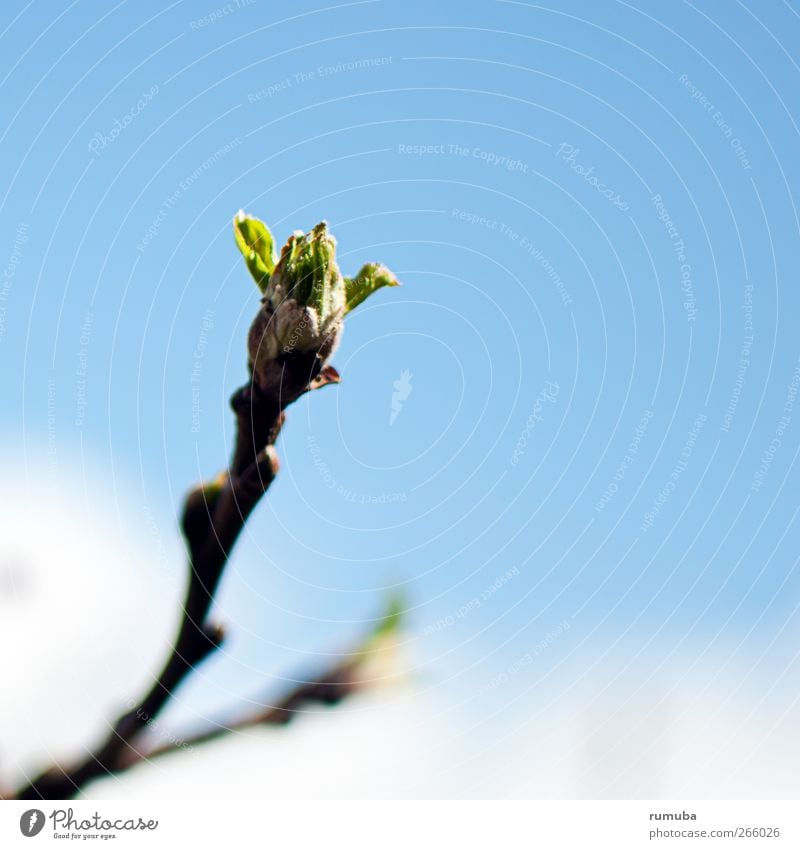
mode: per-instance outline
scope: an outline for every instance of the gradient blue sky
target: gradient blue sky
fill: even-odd
[[[232,240],[230,220],[240,207],[267,221],[278,240],[325,217],[337,237],[345,274],[374,258],[391,266],[405,286],[381,292],[350,317],[336,362],[344,383],[304,399],[293,408],[278,447],[283,469],[236,550],[218,602],[231,641],[185,694],[208,708],[261,688],[265,678],[306,672],[368,628],[390,588],[402,587],[410,607],[407,649],[416,675],[467,711],[499,707],[545,683],[557,691],[612,650],[621,665],[714,655],[736,665],[749,687],[796,681],[799,407],[785,411],[798,367],[798,50],[800,10],[795,3],[524,2],[289,4],[78,2],[60,8],[11,0],[0,22],[0,76],[5,118],[0,136],[0,318],[0,423],[5,461],[88,478],[91,499],[123,504],[127,532],[181,557],[174,517],[187,486],[223,466],[232,439],[228,395],[246,378],[244,337],[259,300]],[[393,382],[408,369],[413,390],[390,425]],[[496,680],[528,653],[534,660],[499,686]],[[628,450],[644,415],[649,415],[635,451]],[[597,505],[612,482],[619,488],[600,510]]]

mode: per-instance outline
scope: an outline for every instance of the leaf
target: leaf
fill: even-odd
[[[273,257],[273,237],[267,226],[259,220],[247,215],[241,209],[234,219],[234,232],[236,243],[245,259],[248,268],[260,290],[264,293],[269,277],[275,268],[275,261]]]
[[[384,614],[359,646],[351,654],[353,668],[357,670],[356,679],[362,687],[366,684],[385,683],[401,676],[402,670],[398,666],[398,656],[401,632],[405,621],[407,608],[406,601],[402,593],[395,591],[389,596]]]
[[[346,313],[351,311],[374,292],[385,286],[396,286],[400,285],[390,270],[380,263],[368,263],[363,266],[355,278],[345,278]]]
[[[395,633],[401,626],[405,617],[407,605],[404,595],[399,591],[395,591],[388,596],[384,614],[382,618],[374,629],[372,636],[375,637],[384,636]]]

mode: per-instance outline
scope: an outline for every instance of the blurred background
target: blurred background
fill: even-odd
[[[86,797],[292,797],[787,798],[797,797],[800,574],[797,569],[800,348],[798,333],[798,3],[521,2],[273,4],[260,0],[44,4],[10,0],[0,20],[0,78],[5,118],[0,134],[0,448],[5,481],[0,496],[0,778],[12,786],[54,761],[83,755],[152,681],[176,626],[186,567],[177,520],[186,489],[225,466],[233,434],[227,398],[246,378],[245,336],[259,298],[232,240],[231,218],[241,207],[266,221],[279,241],[328,219],[346,275],[372,259],[386,263],[405,285],[379,293],[350,317],[335,363],[344,382],[296,403],[278,444],[282,472],[246,527],[224,579],[213,616],[227,625],[228,641],[177,694],[154,733],[171,742],[236,708],[270,703],[356,646],[397,591],[407,607],[393,671],[335,709],[313,709],[286,728],[253,730],[162,758],[86,788]]]

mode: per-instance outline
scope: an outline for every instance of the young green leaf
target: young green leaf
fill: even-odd
[[[372,634],[373,638],[395,633],[400,628],[404,621],[407,608],[407,604],[406,599],[403,593],[399,591],[394,591],[388,596],[384,615],[375,628]]]
[[[275,266],[275,261],[273,257],[273,240],[271,232],[263,222],[240,211],[234,218],[234,232],[236,243],[245,259],[248,268],[260,290],[264,292],[269,278]]]
[[[349,312],[361,303],[372,293],[385,286],[396,286],[400,285],[390,270],[380,263],[368,263],[363,266],[355,278],[345,278],[346,312]]]

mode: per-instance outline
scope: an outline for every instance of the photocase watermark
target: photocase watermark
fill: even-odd
[[[46,821],[44,812],[38,809],[27,809],[20,817],[20,830],[23,835],[27,837],[33,837],[40,833],[44,826]]]
[[[521,160],[506,155],[476,147],[463,146],[456,143],[414,144],[406,144],[400,143],[397,148],[398,154],[422,158],[432,156],[451,156],[475,159],[493,167],[501,168],[513,173],[529,173],[529,165]]]
[[[628,470],[633,464],[638,453],[641,441],[653,416],[653,412],[648,409],[643,412],[627,448],[626,453],[616,470],[611,480],[600,498],[594,505],[595,512],[600,513],[611,500],[618,491],[619,485],[624,479]]]
[[[561,142],[555,155],[568,165],[571,169],[593,187],[613,205],[623,211],[627,211],[629,206],[615,190],[599,180],[594,171],[594,166],[585,166],[577,161],[581,150],[566,142]]]
[[[569,621],[564,620],[547,634],[530,650],[482,687],[481,693],[493,690],[507,682],[522,670],[534,664],[537,658],[571,627]]]
[[[498,233],[516,244],[537,262],[550,279],[564,306],[572,305],[572,299],[558,272],[549,260],[543,253],[528,237],[517,232],[507,224],[501,221],[483,216],[477,213],[452,207],[451,216],[474,226],[479,226]]]
[[[480,226],[496,232],[501,231],[506,225],[496,219],[492,219],[473,212],[459,209],[454,207],[451,211],[451,216],[474,226]]]
[[[401,372],[399,378],[392,383],[393,389],[391,398],[389,422],[390,426],[394,424],[396,420],[413,390],[411,380],[413,376],[410,370],[406,369]]]
[[[208,308],[203,317],[200,332],[193,353],[193,362],[189,380],[191,395],[191,433],[200,433],[200,421],[202,410],[200,398],[201,394],[201,383],[203,360],[208,342],[208,335],[214,326],[214,311]]]
[[[388,66],[393,64],[393,56],[376,56],[356,59],[331,65],[324,65],[291,74],[265,87],[247,94],[247,102],[251,104],[273,97],[283,92],[304,84],[328,78],[339,74]]]
[[[79,339],[78,360],[76,371],[76,405],[75,426],[79,428],[83,427],[85,421],[87,405],[87,388],[88,356],[94,317],[93,312],[86,312]]]
[[[668,211],[663,202],[660,194],[654,194],[651,199],[656,209],[659,219],[663,223],[672,243],[676,261],[679,265],[680,279],[680,286],[684,297],[683,306],[687,316],[687,323],[693,323],[696,319],[697,313],[695,296],[692,281],[692,268],[686,257],[684,242]]]
[[[679,457],[667,481],[658,493],[654,499],[652,508],[644,514],[643,520],[640,526],[640,531],[645,532],[652,528],[656,519],[671,495],[676,489],[679,479],[688,466],[689,461],[694,449],[699,435],[707,420],[707,415],[699,412],[690,430]]]
[[[142,254],[148,246],[156,237],[168,215],[175,207],[184,195],[209,169],[232,151],[242,145],[242,138],[237,136],[207,158],[178,184],[175,190],[162,202],[158,212],[137,245],[137,250]]]
[[[547,275],[551,281],[564,306],[572,305],[572,299],[559,274],[540,248],[533,243],[527,236],[520,235],[507,225],[503,224],[500,229],[500,233],[515,243],[531,257],[532,257]]]
[[[546,380],[545,385],[538,395],[533,408],[527,419],[524,427],[518,438],[510,461],[512,466],[516,466],[526,450],[529,439],[538,424],[544,421],[542,413],[546,404],[555,404],[559,394],[560,388],[558,382]]]
[[[499,590],[515,577],[519,575],[520,571],[518,567],[512,567],[500,576],[480,593],[458,608],[454,614],[450,614],[425,627],[423,631],[423,636],[429,636],[434,633],[438,633],[451,626],[457,621],[465,618],[472,612],[478,609]]]
[[[679,82],[690,94],[692,100],[698,103],[709,115],[720,132],[727,140],[742,168],[747,171],[752,170],[745,146],[739,137],[735,135],[734,129],[726,120],[723,114],[718,110],[701,89],[699,89],[688,77],[684,72],[679,78]]]
[[[234,0],[234,1],[218,8],[204,16],[189,23],[189,28],[194,31],[200,30],[212,25],[225,18],[237,11],[247,7],[255,5],[256,0]]]
[[[449,153],[456,156],[473,158],[483,162],[491,166],[501,168],[514,173],[523,173],[527,174],[529,170],[528,164],[518,159],[494,152],[485,150],[479,147],[464,147],[457,144],[455,145],[448,145]]]
[[[308,436],[308,442],[309,450],[314,464],[326,488],[335,492],[340,497],[349,502],[364,505],[383,505],[407,501],[407,493],[402,491],[374,494],[360,493],[346,487],[338,482],[323,457],[321,448],[313,436]]]
[[[52,837],[57,838],[75,840],[97,839],[106,840],[118,838],[116,832],[145,831],[156,831],[160,821],[153,819],[146,820],[141,817],[107,819],[97,811],[91,816],[76,819],[74,808],[64,808],[56,808],[47,816],[42,810],[34,808],[24,811],[20,817],[19,825],[22,836],[31,837],[38,835],[45,827],[47,819],[51,821]]]
[[[720,428],[721,432],[729,432],[743,389],[746,377],[751,361],[751,351],[754,340],[753,329],[753,311],[752,296],[754,288],[752,284],[745,284],[744,289],[743,309],[744,315],[744,331],[733,389]]]
[[[101,151],[116,141],[125,129],[131,125],[134,121],[147,107],[150,103],[159,93],[159,86],[155,83],[148,91],[144,92],[137,101],[121,119],[115,118],[114,125],[107,133],[97,132],[88,143],[88,150],[97,156],[101,156]]]
[[[793,409],[800,384],[800,365],[796,365],[790,382],[787,389],[782,412],[783,414],[778,421],[769,444],[762,454],[759,467],[754,474],[750,490],[754,494],[759,492],[776,455],[781,447],[784,436],[792,421]]]
[[[147,726],[148,729],[158,737],[159,741],[190,752],[195,748],[184,739],[165,729],[157,718],[151,716],[141,708],[137,707],[137,703],[134,699],[129,697],[126,701],[127,708],[132,711],[136,708],[135,713],[136,717]]]
[[[7,323],[7,304],[17,269],[23,255],[23,248],[28,239],[28,233],[29,225],[23,222],[18,226],[12,248],[4,269],[2,283],[0,287],[0,343],[4,337]]]

